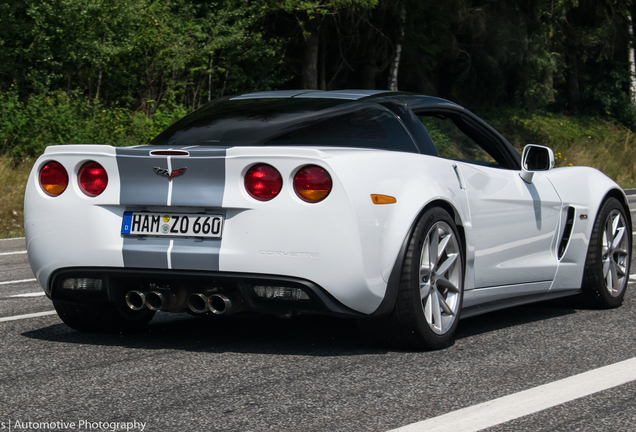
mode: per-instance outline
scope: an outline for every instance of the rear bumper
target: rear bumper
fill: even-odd
[[[205,180],[209,169],[194,170],[194,165],[208,161],[208,156],[187,158],[188,176],[177,177],[171,199],[190,197],[189,201],[167,204],[168,181],[155,173],[153,166],[167,166],[167,160],[148,155],[149,149],[133,149],[148,165],[138,182],[121,175],[122,170],[120,150],[106,146],[55,146],[48,149],[35,165],[28,183],[25,199],[25,232],[30,263],[36,277],[48,295],[52,297],[53,275],[68,268],[94,268],[125,269],[135,274],[138,269],[150,269],[157,274],[167,270],[166,275],[201,273],[212,277],[227,274],[269,275],[264,278],[276,280],[276,275],[313,282],[317,300],[324,299],[328,313],[338,313],[341,308],[368,316],[386,310],[387,284],[410,223],[412,209],[395,206],[377,206],[369,199],[372,192],[395,193],[399,180],[386,182],[376,175],[386,167],[385,158],[397,158],[390,166],[402,166],[406,156],[393,152],[383,152],[380,158],[372,151],[339,152],[331,154],[309,149],[269,148],[234,148],[225,156],[224,181]],[[280,171],[287,185],[292,184],[294,172],[306,164],[318,164],[331,172],[334,186],[328,200],[315,204],[303,202],[289,186],[272,201],[262,202],[252,199],[243,188],[243,172],[254,163],[270,163]],[[225,215],[221,239],[189,237],[131,236],[121,234],[124,211],[158,213],[200,213]],[[67,191],[55,198],[46,195],[38,183],[38,173],[42,165],[51,159],[63,164],[71,177]],[[97,161],[108,171],[109,181],[107,189],[98,197],[88,197],[78,188],[77,171],[88,160]],[[211,187],[216,190],[223,186],[222,200],[209,198],[201,189]],[[405,200],[403,205],[419,206],[416,200]],[[179,159],[178,167],[185,166],[186,160]],[[142,172],[139,167],[128,167],[134,171]],[[190,188],[181,189],[185,180]],[[155,189],[144,192],[152,184]]]
[[[146,293],[156,289],[186,292],[188,297],[193,294],[212,292],[228,295],[241,305],[241,311],[281,315],[292,313],[305,314],[322,314],[350,318],[366,316],[343,305],[320,286],[310,281],[291,277],[243,273],[145,269],[134,269],[91,267],[70,267],[57,270],[52,275],[48,289],[51,299],[73,302],[90,303],[112,302],[122,308],[126,308],[126,294],[135,289]],[[308,295],[309,299],[299,300],[266,299],[260,297],[255,293],[254,286],[268,286],[298,288]],[[93,291],[71,290],[62,288],[62,282],[68,278],[89,278],[102,280],[102,289]]]

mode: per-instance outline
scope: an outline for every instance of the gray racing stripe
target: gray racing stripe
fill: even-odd
[[[120,203],[128,210],[145,210],[147,206],[160,207],[167,213],[181,213],[177,206],[189,207],[188,212],[195,208],[218,214],[221,210],[225,181],[225,162],[226,148],[210,147],[188,147],[183,149],[189,152],[190,156],[170,156],[170,168],[167,156],[150,156],[151,150],[164,150],[163,146],[140,146],[116,149],[120,181]],[[168,269],[168,253],[171,239],[174,243],[170,253],[170,268],[175,269],[204,270],[210,271],[219,270],[219,255],[221,239],[202,239],[166,237],[147,237],[125,236],[123,242],[123,258],[125,267]],[[172,171],[185,168],[183,174],[170,178],[157,174],[155,167]],[[169,197],[169,186],[172,182],[172,190]],[[169,149],[179,149],[179,145]]]
[[[214,156],[194,157],[183,158],[181,157],[175,157],[171,158],[172,168],[174,170],[182,168],[187,168],[184,174],[181,176],[173,178],[173,185],[171,205],[176,206],[197,206],[220,207],[222,203],[225,184],[225,149],[220,149],[219,154]]]
[[[149,156],[149,150],[147,146],[141,147],[129,148],[116,148],[117,159],[120,181],[120,204],[125,205],[156,205],[165,206],[167,203],[167,199],[169,183],[168,178],[156,174],[153,167],[167,168],[167,157]]]
[[[174,240],[171,256],[172,268],[175,269],[213,271],[219,271],[219,252],[221,244],[221,239],[207,239],[203,240],[193,239],[182,239],[178,238]]]
[[[195,206],[220,207],[222,203],[225,184],[225,164],[226,148],[206,147],[190,148],[186,150],[191,154],[185,157],[175,156],[171,157],[171,170],[185,169],[184,173],[171,179],[165,176],[158,175],[155,168],[168,170],[168,158],[164,156],[151,156],[149,151],[158,150],[158,146],[141,146],[129,148],[116,148],[117,160],[120,178],[120,204],[125,205],[142,206],[146,205],[159,206],[167,206],[169,183],[172,183],[172,194],[170,206]]]
[[[124,267],[149,268],[168,269],[168,258],[167,253],[170,242],[168,238],[142,237],[130,237],[126,236],[124,239],[123,251]]]

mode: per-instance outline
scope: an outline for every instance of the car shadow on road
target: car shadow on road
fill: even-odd
[[[112,334],[80,333],[63,324],[54,325],[23,333],[25,337],[56,342],[89,345],[116,346],[138,349],[159,350],[179,350],[220,353],[224,352],[326,356],[343,356],[386,353],[386,350],[363,345],[360,341],[360,336],[355,321],[322,316],[304,316],[286,319],[270,316],[263,316],[208,318],[191,317],[185,314],[177,314],[158,313],[144,331],[132,334]]]
[[[381,354],[400,350],[374,345],[365,340],[357,328],[356,321],[323,316],[304,316],[286,319],[270,316],[242,316],[198,318],[182,314],[158,313],[145,330],[134,334],[98,334],[80,333],[61,323],[22,333],[25,337],[53,342],[88,345],[115,346],[136,349],[159,350],[179,350],[218,353],[226,352],[320,356],[341,356]],[[498,311],[462,320],[454,339],[465,339],[485,333],[576,313],[575,309],[563,302],[551,301]]]

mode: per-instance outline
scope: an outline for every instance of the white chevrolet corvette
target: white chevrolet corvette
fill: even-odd
[[[215,101],[179,120],[147,145],[121,148],[104,145],[52,146],[37,160],[28,182],[25,200],[25,229],[31,268],[65,324],[80,331],[131,331],[143,328],[157,311],[223,315],[251,312],[286,315],[314,313],[357,318],[367,332],[377,331],[378,339],[403,347],[433,349],[447,345],[461,318],[516,305],[580,293],[594,307],[609,308],[621,305],[627,285],[631,255],[632,229],[627,199],[618,185],[599,171],[585,167],[554,168],[553,150],[539,145],[526,145],[522,157],[502,136],[469,111],[449,101],[425,96],[373,91],[280,91],[248,94]]]

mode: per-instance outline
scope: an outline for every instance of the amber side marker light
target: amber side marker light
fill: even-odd
[[[397,202],[397,199],[393,197],[384,195],[372,194],[371,193],[371,198],[373,203],[379,205],[388,204],[392,204]]]
[[[50,161],[43,166],[39,174],[39,181],[42,189],[48,196],[56,197],[62,194],[67,188],[69,180],[68,174],[65,168],[59,163],[54,161]]]

